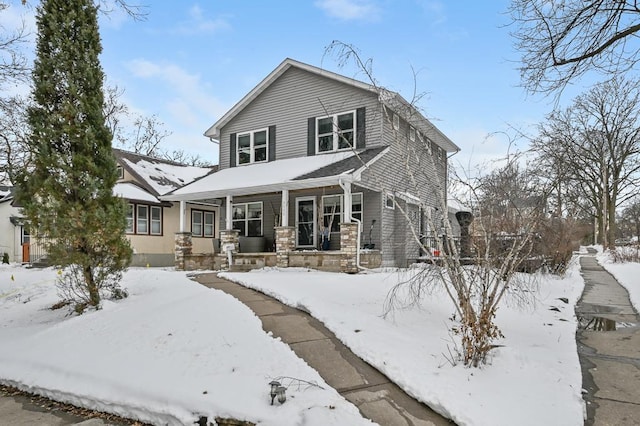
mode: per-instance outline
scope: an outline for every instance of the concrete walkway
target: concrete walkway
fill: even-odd
[[[94,426],[104,426],[108,424],[100,419],[89,419],[60,410],[40,406],[32,402],[28,397],[22,396],[6,396],[0,395],[0,425],[25,426],[62,426],[71,425]],[[109,426],[113,424],[109,422]]]
[[[451,422],[409,396],[386,377],[371,366],[356,356],[345,346],[321,323],[302,311],[289,307],[266,295],[223,279],[212,273],[196,275],[195,280],[208,287],[221,290],[233,296],[253,310],[261,320],[265,331],[270,331],[290,346],[293,351],[319,373],[327,383],[358,408],[364,416],[381,425],[388,426],[406,426],[451,425]]]
[[[584,425],[602,425],[631,426],[640,425],[640,319],[630,302],[627,291],[599,264],[594,256],[595,250],[589,249],[589,256],[581,256],[580,261],[582,274],[585,281],[585,289],[581,298],[576,307],[576,311],[580,324],[577,335],[579,356],[583,374],[583,386],[584,398],[587,403],[587,418]]]

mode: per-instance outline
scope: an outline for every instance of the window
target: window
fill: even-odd
[[[151,235],[162,235],[163,229],[163,214],[162,207],[158,206],[153,206],[142,204],[138,204],[128,203],[126,210],[126,225],[125,232],[128,234]]]
[[[232,220],[233,228],[240,231],[239,236],[263,236],[262,227],[262,213],[263,207],[262,202],[255,202],[253,203],[233,204],[232,211],[233,209],[233,216]]]
[[[331,223],[331,232],[339,232],[340,230],[339,225],[342,220],[342,207],[343,195],[331,195],[322,197],[322,203],[323,225],[324,229],[328,229]],[[352,212],[351,216],[356,219],[362,221],[362,193],[352,193]]]
[[[134,233],[134,205],[132,204],[127,204],[126,217],[126,230],[125,228],[126,233]]]
[[[342,220],[341,213],[342,195],[330,195],[328,196],[323,196],[322,198],[323,212],[322,210],[323,218],[323,228],[326,230],[330,228],[330,232],[339,232],[339,225]]]
[[[192,215],[191,230],[193,237],[213,237],[215,232],[215,225],[214,227],[215,219],[214,212],[197,210],[192,210]]]
[[[428,137],[425,137],[421,134],[423,133],[418,133],[418,136],[421,143],[424,144],[425,147],[429,155],[431,155],[432,154],[431,141]]]
[[[155,206],[151,206],[150,209],[151,216],[150,219],[150,234],[155,235],[162,235],[162,211],[161,207]]]
[[[414,127],[410,127],[409,130],[409,140],[413,142],[415,142],[416,138],[416,130]]]
[[[444,150],[442,148],[438,147],[437,149],[438,155],[438,160],[441,161],[443,160],[444,154]]]
[[[352,148],[355,148],[355,140],[356,128],[355,111],[339,114],[316,119],[316,152],[328,152]]]
[[[22,244],[26,244],[30,243],[30,235],[29,226],[27,225],[23,225],[22,228],[21,238],[21,242]]]
[[[268,129],[264,129],[246,133],[238,134],[237,139],[237,164],[240,165],[267,161],[268,137]]]
[[[137,232],[135,233],[142,234],[148,234],[148,213],[149,207],[145,205],[137,205]]]
[[[386,193],[384,203],[385,201],[385,208],[391,209],[395,209],[395,203],[394,196],[391,194]]]
[[[118,165],[117,167],[117,171],[118,179],[124,179],[124,171],[123,167]]]
[[[395,130],[399,130],[400,126],[400,122],[399,117],[398,115],[394,113],[392,119],[393,129]]]

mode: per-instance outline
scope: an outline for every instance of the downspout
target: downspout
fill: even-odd
[[[360,245],[362,229],[362,224],[360,220],[356,218],[353,218],[352,211],[349,207],[350,216],[350,220],[355,221],[358,226],[357,238],[356,253],[356,267],[359,269],[365,270],[369,269],[361,266],[360,261]],[[349,191],[345,186],[342,177],[339,177],[338,182],[346,196],[346,194],[351,192],[349,188]],[[346,199],[345,204],[346,206]]]

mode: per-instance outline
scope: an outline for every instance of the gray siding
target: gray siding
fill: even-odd
[[[380,139],[382,116],[376,94],[295,68],[289,69],[220,130],[220,168],[228,168],[230,163],[230,134],[265,128],[272,125],[276,125],[276,146],[275,159],[281,159],[307,156],[307,124],[309,118],[354,110],[360,107],[366,107],[366,147],[373,147],[382,144]]]

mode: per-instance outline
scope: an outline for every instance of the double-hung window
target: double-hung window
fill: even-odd
[[[195,237],[213,237],[215,232],[214,225],[214,212],[208,211],[196,210],[192,210],[192,220],[191,225],[192,235]]]
[[[340,229],[339,224],[343,221],[342,214],[342,205],[344,196],[340,194],[341,195],[330,195],[322,197],[323,214],[322,218],[324,229],[330,229],[330,232],[339,232]],[[362,221],[362,193],[352,193],[351,216],[356,219]]]
[[[263,225],[262,216],[263,206],[262,202],[254,202],[252,203],[233,204],[233,216],[232,221],[233,229],[239,230],[239,236],[263,236]]]
[[[356,122],[355,111],[333,115],[316,119],[316,152],[328,152],[346,149],[355,148]]]
[[[241,133],[237,135],[237,164],[240,165],[267,161],[268,155],[268,128],[245,133]]]
[[[126,215],[126,226],[125,231],[129,234],[154,235],[162,235],[162,207],[158,206],[153,206],[142,204],[131,204],[127,204]]]

